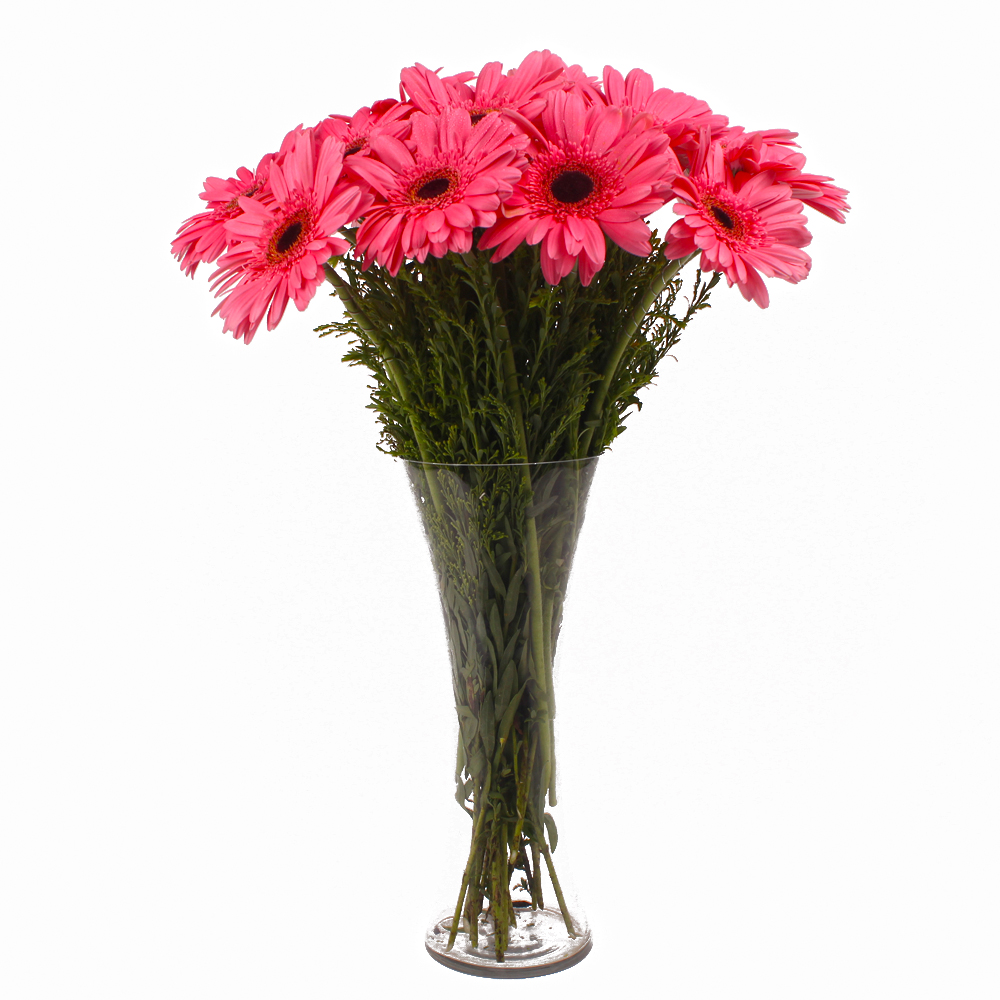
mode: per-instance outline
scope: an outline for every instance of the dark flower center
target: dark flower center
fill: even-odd
[[[255,184],[227,203],[223,210],[225,213],[242,213],[238,203],[239,197],[244,197],[251,198],[260,190],[261,184]]]
[[[733,229],[735,224],[733,220],[724,210],[717,206],[712,206],[711,211],[716,220],[725,228],[729,230]]]
[[[447,192],[450,186],[450,179],[446,177],[436,177],[424,183],[416,192],[417,197],[424,200],[429,200],[437,197]]]
[[[480,106],[474,110],[470,110],[470,121],[473,126],[477,124],[484,118],[491,113],[496,112],[502,112],[505,107],[509,107],[509,104],[505,104],[504,102],[500,102],[500,106]]]
[[[595,185],[592,179],[586,174],[580,171],[570,170],[562,173],[551,182],[550,189],[552,194],[559,202],[572,204],[582,201],[592,193]]]
[[[365,140],[362,139],[357,141],[345,150],[344,156],[352,155],[360,151],[365,146]]]
[[[275,251],[279,254],[283,254],[289,251],[293,247],[303,231],[303,225],[301,221],[293,220],[281,234],[275,244]]]

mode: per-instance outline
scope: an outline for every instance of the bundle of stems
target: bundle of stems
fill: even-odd
[[[554,287],[543,281],[537,251],[525,245],[497,264],[479,251],[405,263],[395,277],[346,254],[325,268],[346,318],[318,329],[352,338],[344,361],[367,368],[375,381],[370,395],[382,429],[381,450],[406,460],[437,573],[447,630],[459,729],[455,797],[472,819],[471,845],[452,922],[450,948],[463,927],[477,948],[480,920],[487,899],[496,960],[502,961],[519,908],[544,906],[540,868],[543,860],[569,933],[576,933],[551,857],[558,843],[555,822],[545,807],[557,804],[552,667],[568,577],[596,459],[625,428],[625,418],[690,319],[705,307],[718,275],[705,282],[697,272],[683,309],[675,309],[681,289],[680,268],[690,260],[668,261],[654,233],[650,256],[637,257],[608,242],[606,263],[587,288],[572,274]]]
[[[456,797],[473,819],[472,844],[452,925],[452,940],[463,922],[476,946],[484,897],[489,899],[497,958],[501,958],[517,914],[509,887],[516,871],[533,907],[544,906],[539,866],[543,857],[568,929],[574,931],[551,859],[558,838],[554,821],[545,804],[555,805],[555,785],[553,656],[574,548],[595,463],[594,459],[540,466],[512,465],[446,467],[409,464],[410,478],[421,510],[439,585],[447,632],[460,733],[456,771]]]

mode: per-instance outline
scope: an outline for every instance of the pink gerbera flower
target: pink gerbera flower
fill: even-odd
[[[500,202],[511,193],[525,160],[520,150],[525,143],[497,113],[488,114],[474,129],[467,111],[448,108],[439,115],[413,114],[410,144],[382,134],[370,141],[370,156],[355,159],[351,168],[378,193],[357,233],[357,251],[364,254],[366,268],[373,259],[396,275],[405,257],[425,261],[429,254],[440,258],[450,251],[465,253],[471,249],[473,228],[493,225]]]
[[[583,98],[589,104],[597,104],[604,103],[604,96],[601,91],[598,77],[587,74],[579,64],[566,67],[561,84],[561,89],[574,93]]]
[[[367,151],[368,141],[376,135],[387,134],[401,139],[409,130],[407,119],[414,109],[412,105],[391,99],[376,101],[372,106],[359,109],[353,116],[331,115],[316,127],[316,141],[320,142],[331,135],[345,143],[345,158]]]
[[[545,93],[559,85],[563,77],[565,65],[562,59],[547,50],[531,52],[518,67],[503,75],[501,62],[492,62],[483,67],[476,79],[474,91],[470,87],[467,107],[474,124],[491,111],[498,111],[504,114],[514,113],[530,120],[538,117],[545,104]]]
[[[656,126],[666,132],[675,148],[696,144],[701,128],[707,126],[713,135],[719,133],[729,122],[725,116],[713,114],[707,103],[683,93],[664,88],[654,89],[652,77],[641,69],[632,69],[624,79],[618,70],[606,65],[603,78],[605,99],[609,105],[631,108],[635,112],[647,114]]]
[[[773,171],[751,174],[733,174],[720,143],[709,143],[707,128],[703,130],[701,147],[690,176],[679,175],[674,179],[673,188],[678,199],[673,210],[682,217],[668,230],[666,256],[671,259],[679,259],[701,250],[700,269],[722,272],[730,286],[737,284],[745,299],[755,301],[762,308],[769,304],[769,296],[760,273],[795,283],[807,276],[812,261],[801,248],[811,243],[811,235],[806,228],[801,202],[793,198],[791,187],[777,180]]]
[[[466,81],[474,78],[475,74],[469,70],[453,77],[441,78],[438,71],[431,70],[419,62],[413,66],[402,69],[400,76],[400,92],[407,97],[414,108],[426,114],[437,114],[448,108],[459,106],[468,96],[469,87],[465,86]]]
[[[351,244],[331,234],[358,217],[371,199],[359,184],[341,180],[343,143],[330,136],[314,151],[313,129],[306,129],[295,134],[281,164],[272,164],[269,183],[275,200],[269,205],[241,196],[238,202],[244,213],[226,223],[229,233],[239,241],[219,262],[219,269],[212,275],[218,295],[229,293],[215,310],[225,321],[224,328],[249,344],[266,313],[268,330],[276,328],[290,299],[303,311],[324,279],[323,265],[333,254],[343,254]]]
[[[844,214],[851,208],[846,201],[847,190],[832,184],[832,177],[803,173],[806,161],[805,155],[789,147],[798,146],[792,141],[798,133],[775,129],[747,133],[741,128],[727,129],[721,141],[732,170],[752,174],[772,170],[777,179],[790,185],[793,197],[840,223],[846,222]]]
[[[179,235],[172,241],[171,250],[180,263],[184,273],[193,277],[199,263],[215,261],[233,241],[224,224],[244,213],[238,202],[241,197],[266,200],[267,193],[266,186],[272,153],[262,158],[254,172],[242,166],[237,171],[237,176],[226,179],[215,177],[207,177],[200,197],[208,203],[208,209],[187,219],[177,231]]]
[[[787,147],[797,147],[795,140],[799,133],[784,129],[770,129],[748,132],[741,126],[730,126],[713,136],[724,150],[727,159],[734,169],[749,169],[753,168],[753,172],[759,172],[760,152],[765,143],[769,148],[776,150],[780,148],[787,152],[793,152]]]
[[[416,108],[427,113],[439,113],[448,107],[466,109],[474,126],[492,111],[499,112],[520,130],[525,130],[525,119],[530,121],[538,116],[544,106],[546,92],[563,84],[566,66],[562,59],[547,50],[531,52],[518,66],[504,74],[501,62],[492,62],[485,65],[476,78],[474,86],[455,77],[442,79],[435,73],[420,64],[404,69],[401,74],[402,83]]]
[[[555,285],[578,264],[581,284],[588,285],[605,260],[605,235],[633,255],[647,255],[651,252],[650,231],[643,218],[663,205],[671,193],[670,180],[679,167],[676,156],[669,150],[667,135],[628,118],[622,110],[598,104],[588,107],[580,95],[560,90],[552,95],[542,115],[546,145],[535,154],[513,195],[504,203],[499,221],[480,239],[480,248],[498,247],[492,259],[496,262],[511,253],[520,243],[541,244],[541,268],[546,281]]]

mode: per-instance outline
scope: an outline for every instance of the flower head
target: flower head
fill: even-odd
[[[375,102],[371,107],[362,107],[352,117],[334,114],[325,119],[316,127],[315,138],[319,144],[330,134],[345,144],[344,158],[366,154],[369,140],[377,135],[386,134],[399,138],[407,134],[410,128],[406,119],[413,111],[413,105],[390,99]]]
[[[811,241],[801,203],[793,197],[791,186],[778,181],[773,171],[733,174],[720,143],[711,143],[704,128],[701,146],[690,176],[678,175],[674,180],[675,212],[682,217],[668,230],[666,257],[676,260],[701,251],[700,269],[722,272],[730,286],[737,284],[745,299],[755,301],[761,308],[768,306],[769,296],[760,273],[795,283],[807,276],[812,261],[802,248]]]
[[[402,69],[400,76],[400,94],[406,96],[414,108],[426,114],[436,114],[448,108],[460,105],[468,96],[468,88],[464,86],[466,81],[475,77],[473,72],[467,71],[452,77],[441,78],[438,71],[433,71],[419,62],[413,66]]]
[[[315,151],[313,129],[299,130],[287,144],[282,163],[273,162],[269,178],[274,201],[270,205],[241,196],[238,202],[244,213],[224,224],[236,243],[219,261],[219,267],[213,276],[218,295],[227,294],[215,311],[225,319],[224,329],[249,343],[266,315],[268,329],[274,329],[282,317],[289,299],[302,311],[324,279],[323,265],[333,254],[341,254],[350,247],[346,240],[330,235],[359,216],[371,199],[360,185],[341,179],[343,143],[329,135]]]
[[[588,75],[579,64],[566,67],[561,84],[561,89],[576,94],[584,99],[587,104],[600,104],[605,103],[600,87],[600,79],[596,76]]]
[[[268,199],[267,179],[273,155],[269,154],[262,158],[254,172],[242,166],[237,171],[237,176],[226,179],[215,177],[207,177],[200,197],[208,203],[208,209],[187,219],[178,230],[178,236],[172,241],[171,250],[180,263],[185,274],[193,277],[199,263],[215,261],[232,243],[232,237],[225,228],[225,223],[244,213],[238,202],[241,197],[264,201]]]
[[[502,260],[522,242],[540,245],[542,273],[549,284],[556,284],[578,264],[581,283],[587,286],[605,261],[605,235],[631,254],[650,254],[649,229],[643,218],[663,205],[671,193],[669,180],[680,167],[664,134],[633,121],[620,109],[597,104],[588,107],[583,98],[574,92],[558,91],[551,95],[542,116],[544,143],[535,153],[515,191],[502,208],[502,216],[480,241],[480,248],[497,247],[492,260]]]
[[[561,84],[566,66],[562,59],[547,50],[531,52],[519,66],[503,75],[501,62],[487,63],[477,76],[474,90],[469,86],[468,108],[474,124],[492,110],[534,120],[545,105],[545,93]]]
[[[498,112],[519,131],[531,130],[526,122],[536,118],[544,106],[546,93],[567,83],[566,66],[562,59],[547,50],[532,52],[515,68],[503,74],[502,62],[487,63],[475,78],[475,83],[465,81],[475,75],[470,73],[442,79],[435,73],[419,63],[402,71],[401,82],[415,107],[426,113],[439,113],[447,108],[459,108],[468,112],[473,125],[477,124],[489,113]]]
[[[610,105],[631,108],[634,112],[646,114],[655,126],[668,134],[673,148],[688,149],[697,144],[701,128],[707,126],[713,136],[723,130],[728,123],[726,116],[714,114],[707,103],[683,93],[664,88],[654,89],[652,77],[641,69],[632,69],[624,79],[618,70],[606,65],[603,77],[605,101]]]
[[[436,115],[414,113],[409,143],[383,134],[370,141],[370,156],[356,159],[351,168],[372,187],[376,197],[357,233],[357,251],[365,255],[365,266],[373,259],[396,275],[405,257],[424,261],[429,254],[439,258],[449,251],[464,253],[471,249],[473,228],[493,225],[500,202],[511,193],[525,159],[519,150],[526,142],[494,111],[473,127],[468,111],[451,107]]]
[[[750,174],[772,171],[777,179],[790,185],[793,197],[840,223],[846,222],[844,213],[851,209],[846,200],[847,190],[832,184],[832,177],[803,173],[807,157],[794,149],[798,145],[793,141],[797,133],[776,129],[746,133],[742,128],[735,127],[726,130],[721,139],[727,160],[734,171]]]

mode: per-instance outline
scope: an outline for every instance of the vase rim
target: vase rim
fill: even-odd
[[[398,459],[409,465],[428,467],[483,468],[509,468],[532,467],[548,465],[564,465],[594,461],[601,456],[590,456],[583,458],[573,459],[551,460],[536,462],[477,463],[471,462],[429,462],[402,458]]]

